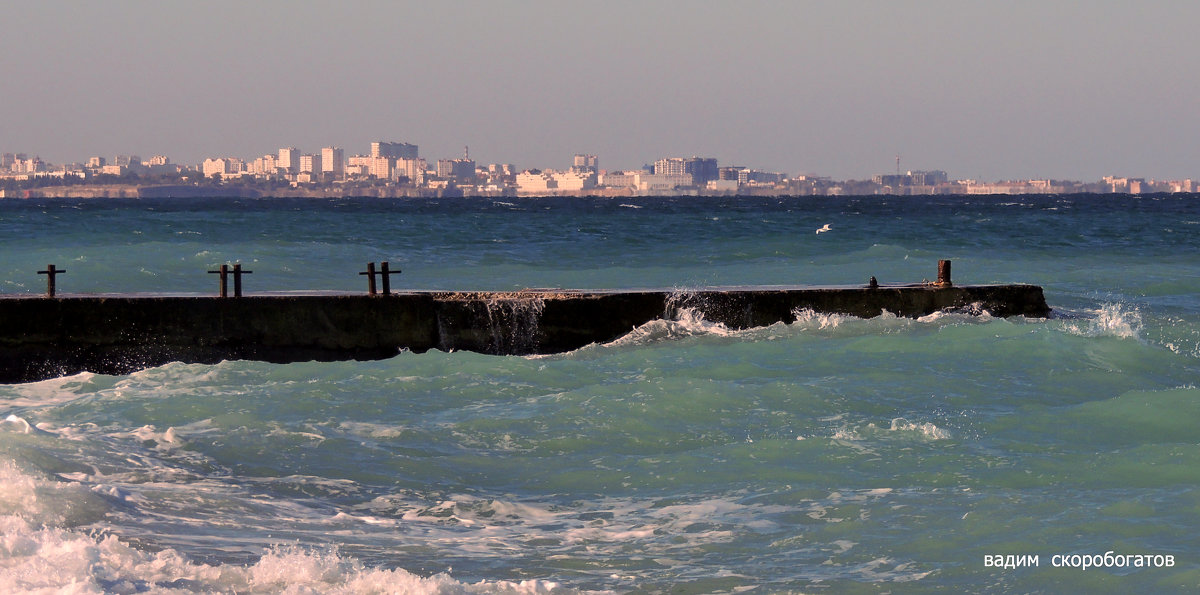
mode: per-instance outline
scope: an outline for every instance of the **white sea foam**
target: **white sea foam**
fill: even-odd
[[[342,556],[337,551],[285,546],[270,548],[255,563],[212,565],[194,562],[171,547],[154,553],[133,547],[116,536],[100,531],[82,532],[71,527],[98,521],[109,507],[106,503],[124,501],[126,493],[115,486],[100,484],[89,488],[78,482],[42,479],[18,469],[10,460],[0,462],[0,591],[62,593],[152,592],[163,593],[226,592],[356,593],[371,592],[544,594],[577,592],[552,582],[536,580],[516,582],[500,581],[462,582],[445,573],[424,577],[399,569],[368,568],[354,558]],[[520,504],[504,504],[497,509],[501,514],[529,515]]]
[[[127,592],[183,593],[206,592],[265,592],[349,594],[356,593],[389,593],[438,594],[461,593],[530,595],[578,592],[547,581],[486,581],[468,584],[443,573],[424,578],[401,569],[368,568],[353,558],[343,557],[335,550],[313,550],[294,547],[272,548],[251,566],[195,564],[172,548],[152,553],[136,549],[112,535],[86,535],[55,527],[40,527],[9,514],[0,517],[0,551],[6,559],[0,566],[0,584],[6,592],[87,593]]]
[[[611,342],[605,344],[605,346],[620,347],[637,346],[682,339],[695,336],[730,336],[739,332],[723,324],[708,321],[698,309],[685,307],[677,310],[672,319],[656,319],[640,325],[627,334]]]
[[[1125,339],[1141,339],[1141,334],[1143,327],[1141,312],[1136,308],[1132,308],[1120,303],[1103,304],[1099,309],[1091,311],[1092,316],[1086,318],[1080,321],[1072,321],[1065,326],[1067,332],[1084,337],[1113,337]]]
[[[833,313],[819,313],[810,308],[796,308],[792,313],[795,319],[793,325],[804,327],[811,327],[819,329],[834,329],[838,327],[845,321],[854,317]]]
[[[97,388],[96,381],[100,380],[95,374],[85,372],[74,375],[54,378],[31,383],[8,385],[0,385],[0,407],[13,408],[46,407],[58,405],[88,395]]]
[[[906,436],[917,436],[925,440],[944,440],[952,438],[952,434],[947,430],[929,422],[912,422],[904,418],[893,418],[887,428],[883,428],[873,423],[857,426],[844,426],[836,429],[831,437],[835,440],[854,443],[868,441],[878,438],[882,438]]]
[[[931,423],[927,422],[919,423],[911,422],[903,418],[896,418],[891,421],[891,425],[888,431],[897,432],[915,432],[928,439],[933,440],[939,440],[950,439],[952,436],[950,432]]]

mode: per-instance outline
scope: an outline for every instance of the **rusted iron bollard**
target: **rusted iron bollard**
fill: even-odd
[[[380,272],[382,283],[382,291],[383,295],[390,295],[390,274],[398,274],[402,272],[399,270],[393,271],[389,270],[389,264],[386,260],[381,263],[381,268]]]
[[[376,275],[380,275],[382,279],[382,295],[390,295],[390,275],[402,273],[400,270],[390,271],[388,261],[384,261],[380,263],[380,269],[376,271],[375,263],[370,261],[367,265],[367,270],[358,274],[368,276],[368,295],[377,295]]]
[[[868,288],[873,290],[879,288],[879,284],[875,276],[871,276],[868,284]]]
[[[224,298],[228,297],[228,277],[232,273],[234,280],[234,297],[242,297],[242,283],[241,276],[244,274],[251,274],[252,271],[242,269],[240,264],[233,264],[232,271],[228,265],[224,264],[217,270],[211,270],[207,273],[214,274],[218,274],[220,283],[220,297]]]
[[[246,270],[242,270],[240,262],[239,264],[234,264],[232,273],[234,277],[234,297],[238,298],[242,297],[242,280],[241,278],[243,274],[251,274],[253,271]]]
[[[375,263],[370,261],[367,265],[367,270],[364,272],[359,272],[360,275],[366,275],[368,280],[368,295],[376,295],[376,278]]]
[[[938,265],[938,272],[937,285],[943,287],[948,287],[952,286],[951,277],[951,260],[939,260]]]
[[[219,295],[222,299],[228,297],[228,276],[229,266],[224,264],[220,266],[219,270],[211,270],[207,272],[210,274],[219,274],[220,290]]]
[[[47,275],[47,298],[53,298],[56,294],[56,275],[61,274],[66,272],[66,269],[57,269],[54,264],[48,264],[46,270],[38,271],[38,274],[43,274]]]

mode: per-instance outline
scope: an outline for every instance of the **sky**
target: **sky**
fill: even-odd
[[[368,1],[323,2],[194,0],[85,2],[0,0],[0,151],[29,153],[54,164],[120,154],[167,155],[176,163],[196,164],[208,157],[254,158],[290,145],[315,154],[324,146],[341,146],[347,156],[369,152],[370,141],[417,143],[425,159],[459,158],[467,145],[476,163],[566,169],[577,152],[597,155],[602,169],[636,168],[665,156],[716,157],[720,165],[854,180],[901,170],[945,170],[952,179],[998,180],[1040,178],[1093,181],[1108,174],[1163,179],[1200,178],[1200,2],[1185,1],[923,1],[690,0]]]

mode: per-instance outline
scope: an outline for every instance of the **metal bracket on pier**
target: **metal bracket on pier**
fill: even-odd
[[[377,272],[374,261],[367,264],[367,270],[358,274],[367,276],[368,280],[368,295],[377,295],[376,275],[381,276],[382,292],[383,295],[390,295],[390,275],[395,274],[400,274],[402,270],[397,270],[393,271],[389,269],[389,264],[386,260],[380,263],[380,268]]]
[[[228,297],[228,278],[231,272],[234,279],[234,297],[238,298],[242,297],[242,274],[252,274],[252,271],[242,270],[241,264],[234,264],[231,271],[229,265],[222,264],[218,270],[211,270],[207,273],[214,274],[218,274],[220,283],[220,297],[224,298]]]
[[[43,274],[47,275],[47,290],[46,297],[51,298],[55,297],[56,293],[56,275],[61,274],[66,272],[66,269],[57,269],[54,264],[48,264],[46,270],[38,271],[38,274]]]

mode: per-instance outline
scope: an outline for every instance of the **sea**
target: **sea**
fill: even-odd
[[[914,319],[885,315],[869,319],[800,310],[794,322],[735,331],[687,309],[569,353],[529,356],[407,350],[377,361],[171,363],[120,376],[89,373],[0,387],[0,591],[8,593],[1063,593],[1197,592],[1200,582],[1200,195],[1074,195],[1066,196],[968,196],[333,199],[0,199],[0,294],[44,293],[46,264],[57,265],[59,294],[144,293],[216,295],[219,264],[243,264],[245,292],[366,291],[365,264],[389,261],[393,288],[463,290],[667,288],[681,293],[720,286],[916,283],[936,278],[938,260],[951,260],[955,284],[1028,283],[1042,286],[1053,314],[1045,319],[945,312]]]

